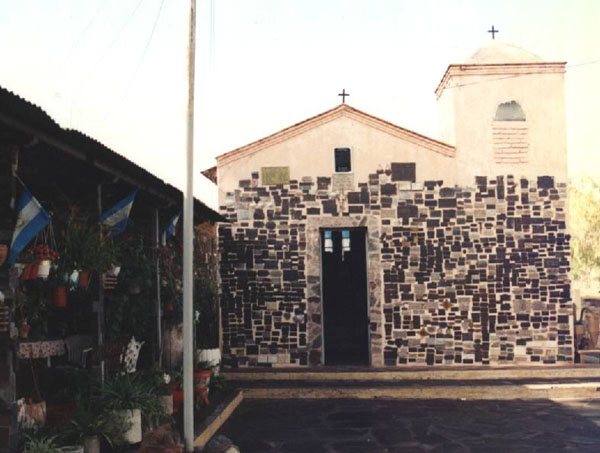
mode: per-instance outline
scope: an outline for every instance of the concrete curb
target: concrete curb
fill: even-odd
[[[370,371],[275,371],[227,371],[223,373],[230,381],[244,381],[307,380],[316,381],[349,380],[369,381],[396,380],[488,380],[493,379],[502,380],[536,378],[542,379],[579,378],[600,378],[600,367],[543,367],[490,369],[460,369],[400,370],[386,371],[382,370]]]
[[[195,439],[194,444],[194,448],[203,449],[212,437],[232,414],[242,401],[244,398],[244,392],[241,390],[236,390],[233,395],[218,406],[211,416],[206,419],[200,426],[200,433]]]
[[[600,398],[600,382],[583,386],[575,384],[543,385],[463,386],[425,387],[381,387],[377,388],[359,387],[326,387],[322,388],[308,387],[284,388],[244,388],[244,396],[248,399],[320,399],[324,398],[341,399],[453,399],[480,400],[497,400],[567,398],[580,398],[591,399]]]

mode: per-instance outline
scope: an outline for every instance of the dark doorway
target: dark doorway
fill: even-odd
[[[325,365],[369,365],[368,310],[366,249],[366,228],[349,228],[347,229],[321,229],[323,317]]]

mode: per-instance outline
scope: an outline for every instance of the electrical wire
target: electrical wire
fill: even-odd
[[[117,109],[120,107],[126,98],[137,75],[142,65],[154,35],[162,10],[164,4],[164,0],[161,0],[161,2],[156,16],[149,36],[147,40],[141,57],[133,74],[128,83],[124,93],[116,106],[108,111],[107,112],[103,119],[103,121]]]
[[[88,74],[83,80],[75,92],[78,93],[85,85],[95,73],[97,68],[110,52],[114,46],[118,41],[122,33],[128,25],[131,20],[142,4],[143,0],[139,0],[136,6],[133,11],[132,11],[114,39],[103,54],[94,64],[91,71]]]
[[[62,66],[63,74],[68,66],[72,57],[79,46],[83,40],[90,28],[93,23],[94,23],[100,12],[106,3],[106,0],[103,0],[102,2],[92,17],[88,22],[67,55],[67,56],[63,62]]]

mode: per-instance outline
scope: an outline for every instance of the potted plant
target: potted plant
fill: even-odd
[[[180,371],[175,372],[171,371],[170,376],[171,374],[171,386],[173,402],[173,412],[178,413],[180,409],[183,402],[183,391],[181,387],[183,377]]]
[[[169,313],[169,318],[181,319],[182,311],[182,301],[183,287],[182,280],[181,251],[173,245],[161,246],[158,250],[158,254],[161,279],[160,283],[161,299],[164,303],[164,308],[165,312]]]
[[[66,446],[63,446],[58,448],[58,452],[63,453],[85,453],[85,447],[81,445],[70,445]]]
[[[24,438],[23,453],[60,453],[56,435],[51,435],[44,430],[38,427],[32,428],[24,431]]]
[[[40,340],[46,338],[48,331],[48,307],[45,298],[41,296],[39,288],[35,287],[22,286],[15,291],[15,310],[17,321],[19,328],[19,337],[22,339],[29,339]]]
[[[123,418],[130,428],[123,434],[124,442],[131,444],[141,442],[142,438],[142,413],[149,420],[164,412],[157,396],[152,387],[152,383],[141,379],[137,375],[124,374],[116,376],[110,380],[106,381],[103,390],[103,401],[107,408],[114,412],[118,416]]]
[[[103,230],[102,225],[84,215],[79,214],[76,209],[72,209],[70,214],[59,238],[60,249],[65,258],[64,262],[66,271],[69,275],[73,286],[86,289],[89,284],[90,273],[95,272],[101,275],[109,270],[118,259],[118,245],[108,233]]]
[[[208,398],[210,380],[212,373],[212,369],[215,365],[214,362],[206,361],[198,361],[195,367],[194,374],[194,384],[195,406],[198,410],[200,406],[200,401],[203,401],[206,405],[210,405]]]
[[[141,238],[131,238],[123,244],[123,276],[127,283],[127,290],[129,295],[135,295],[146,294],[150,291],[154,291],[154,268],[152,264],[153,260],[153,249]]]
[[[69,276],[65,268],[65,264],[63,259],[61,256],[56,262],[52,270],[49,281],[51,282],[50,293],[50,299],[54,306],[60,308],[65,308],[67,305],[67,292],[69,281]]]
[[[155,392],[163,408],[166,415],[171,415],[173,412],[173,388],[171,384],[171,375],[157,368],[156,368],[151,371],[151,378]]]
[[[28,246],[21,254],[19,257],[19,261],[23,264],[23,269],[20,275],[21,280],[25,281],[29,280],[36,279],[38,275],[38,264],[35,255],[34,246]]]
[[[77,405],[77,409],[63,429],[64,437],[70,441],[83,445],[83,449],[85,453],[100,453],[100,441],[103,440],[112,448],[114,445],[122,443],[124,433],[129,427],[124,419],[118,414],[108,412],[99,401],[89,401],[85,402],[80,399]]]
[[[219,346],[219,333],[218,296],[217,287],[215,281],[204,278],[195,278],[194,283],[194,307],[196,314],[195,322],[196,356],[196,360],[200,362],[213,362],[213,373],[218,374],[221,361],[221,352]]]
[[[38,244],[35,248],[35,253],[38,264],[38,271],[37,276],[38,278],[47,279],[50,273],[53,263],[59,258],[59,254],[55,249],[46,243],[41,243],[43,244]]]

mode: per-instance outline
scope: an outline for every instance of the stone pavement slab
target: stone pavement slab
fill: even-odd
[[[556,402],[548,400],[507,401],[481,400],[474,401],[446,400],[300,400],[245,400],[219,432],[230,438],[244,453],[255,452],[283,453],[294,452],[319,453],[349,452],[550,452],[555,451],[600,452],[600,401]]]

